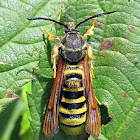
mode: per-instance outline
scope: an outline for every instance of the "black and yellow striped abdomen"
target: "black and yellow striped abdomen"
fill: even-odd
[[[81,67],[81,65],[67,65],[64,72],[64,76],[63,85],[61,93],[62,97],[61,98],[59,109],[59,118],[60,126],[64,132],[70,135],[79,135],[85,126],[86,116],[87,107],[86,106],[86,99],[84,95],[83,88],[83,71]]]

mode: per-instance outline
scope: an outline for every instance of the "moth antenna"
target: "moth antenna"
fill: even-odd
[[[35,18],[28,18],[28,20],[46,20],[54,22],[60,25],[62,25],[66,28],[68,29],[68,26],[60,22],[56,21],[52,19],[46,18],[39,17]]]
[[[83,21],[82,21],[76,25],[75,29],[81,24],[93,18],[105,15],[111,14],[116,12],[118,11],[111,11],[113,12],[108,12],[100,14],[95,15],[88,18]]]

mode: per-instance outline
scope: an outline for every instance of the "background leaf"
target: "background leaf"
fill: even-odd
[[[64,28],[58,25],[54,25],[52,22],[40,21],[28,21],[27,18],[38,17],[48,17],[68,24],[68,22],[72,21],[76,24],[81,21],[93,15],[105,12],[117,10],[117,12],[111,15],[99,17],[96,22],[96,26],[94,30],[94,36],[89,37],[87,41],[93,48],[95,58],[94,61],[94,72],[96,77],[93,81],[94,92],[101,103],[106,105],[109,109],[109,113],[112,117],[111,123],[105,126],[102,126],[101,133],[101,139],[117,140],[128,139],[126,140],[138,139],[140,136],[140,131],[139,127],[140,123],[139,118],[140,106],[139,101],[140,85],[139,87],[140,79],[140,39],[139,41],[140,33],[140,5],[139,0],[133,0],[129,1],[125,0],[105,0],[88,0],[90,1],[82,0],[64,0],[66,1],[58,0],[6,0],[0,0],[0,102],[4,103],[5,98],[8,98],[4,105],[0,104],[3,107],[8,104],[11,99],[17,96],[22,86],[32,80],[32,91],[26,90],[29,92],[28,96],[28,100],[31,116],[31,123],[30,121],[34,139],[46,139],[42,133],[42,124],[43,116],[50,94],[53,81],[52,75],[53,75],[52,67],[51,52],[55,41],[48,41],[46,36],[43,31],[44,28],[61,38],[63,36]],[[20,109],[16,104],[16,108],[11,104],[0,114],[0,118],[4,121],[0,123],[1,126],[0,131],[0,138],[6,140],[14,138],[12,132],[16,135],[15,126],[13,125],[19,126],[21,121],[20,116],[25,104]],[[66,136],[61,130],[51,139],[81,139],[82,135],[74,137]],[[78,28],[81,34],[84,34],[88,28],[92,25],[92,20],[83,24]],[[21,129],[26,133],[28,138],[28,129]],[[13,93],[11,98],[9,97],[9,93]],[[15,111],[18,111],[17,115],[15,117]],[[13,117],[15,121],[11,121]],[[11,129],[7,129],[12,125]]]

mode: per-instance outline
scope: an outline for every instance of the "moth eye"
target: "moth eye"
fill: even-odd
[[[86,47],[82,50],[86,51],[87,49],[87,47]]]
[[[60,47],[57,49],[61,52],[65,50],[61,47]]]
[[[62,48],[60,47],[58,49],[60,52]]]

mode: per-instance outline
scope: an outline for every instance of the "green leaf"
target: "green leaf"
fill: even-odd
[[[27,93],[28,95],[27,91],[31,93],[31,82],[29,82],[29,83],[23,86],[22,89],[22,96],[24,100],[25,105],[26,107],[23,113],[22,114],[22,118],[21,122],[19,135],[21,136],[25,134],[25,133],[29,131],[27,130],[30,130],[30,124],[29,119],[30,121],[31,117],[29,110],[27,99]]]
[[[19,98],[20,97],[14,97],[10,98],[6,98],[0,99],[0,112],[4,110],[8,104]]]
[[[16,126],[15,125],[18,120],[20,117],[25,106],[24,105],[22,101],[18,99],[19,100],[17,100],[6,107],[4,111],[0,113],[0,121],[1,119],[0,126],[1,126],[0,129],[0,139],[3,140],[9,140],[11,139],[11,135],[13,135],[13,130],[14,130]]]
[[[2,0],[0,2],[0,101],[3,103],[9,92],[16,93],[21,89],[21,87],[30,81],[32,81],[32,92],[28,94],[28,100],[31,116],[31,125],[34,137],[34,139],[41,140],[45,139],[42,130],[42,123],[45,110],[50,94],[53,81],[52,74],[53,76],[51,55],[52,49],[54,45],[54,41],[48,41],[43,29],[46,29],[52,33],[60,37],[63,37],[64,28],[58,25],[54,26],[53,22],[41,21],[28,21],[27,18],[38,17],[45,17],[54,19],[68,24],[68,22],[72,21],[76,24],[85,19],[93,15],[105,12],[117,10],[117,12],[111,15],[99,17],[97,20],[93,35],[87,39],[88,42],[93,48],[95,58],[94,61],[94,70],[95,78],[93,82],[94,91],[99,101],[104,104],[109,108],[109,113],[112,117],[112,121],[106,126],[102,126],[100,135],[110,140],[115,139],[119,140],[126,139],[130,140],[133,139],[137,139],[140,137],[139,128],[140,123],[139,118],[139,110],[140,106],[139,101],[140,85],[139,87],[140,79],[140,39],[139,41],[140,33],[140,11],[139,13],[140,5],[139,0],[132,1],[124,0],[112,0],[108,1],[98,0],[99,1],[93,0],[88,1],[84,0],[64,0],[66,1],[58,0],[13,0],[15,1],[7,0],[8,1]],[[74,137],[67,136],[61,130],[51,139],[80,139],[82,135]],[[78,27],[79,31],[83,35],[92,24],[92,19]],[[37,70],[33,71],[34,67]]]

